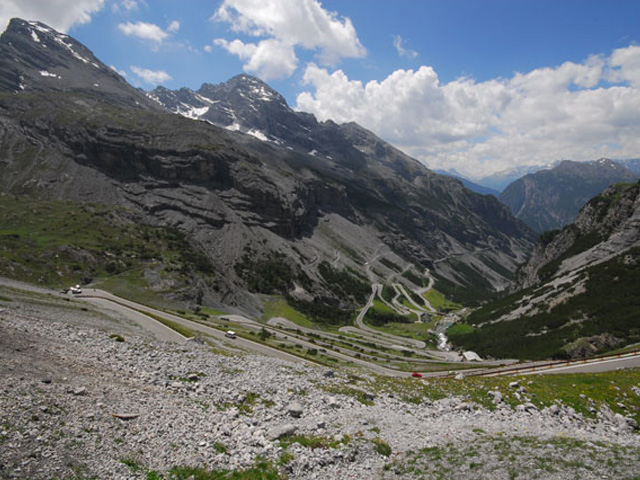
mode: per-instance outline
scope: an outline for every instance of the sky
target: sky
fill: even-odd
[[[546,165],[562,159],[583,161],[601,158],[640,158],[640,0],[0,0],[0,30],[14,17],[41,21],[76,38],[136,87],[150,90],[159,84],[172,89],[186,87],[196,90],[204,83],[221,83],[242,72],[258,76],[282,94],[292,108],[315,114],[320,121],[356,122],[432,168],[455,171],[472,179],[526,165]]]

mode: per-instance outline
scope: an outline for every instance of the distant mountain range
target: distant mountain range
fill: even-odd
[[[484,187],[501,192],[510,185],[510,184],[528,174],[534,173],[538,171],[553,168],[558,162],[548,165],[527,165],[515,167],[507,170],[502,171],[486,176],[480,178],[474,179],[475,183]]]
[[[621,160],[615,160],[615,162],[622,165],[630,170],[636,174],[640,176],[640,159],[625,159]]]
[[[138,279],[167,297],[187,303],[234,306],[247,312],[261,312],[264,294],[283,294],[301,309],[334,322],[333,312],[363,304],[372,283],[394,278],[416,288],[427,267],[443,289],[474,302],[509,286],[519,265],[527,259],[532,247],[533,233],[493,197],[477,195],[462,186],[459,181],[436,174],[356,124],[319,123],[312,115],[293,111],[279,94],[256,78],[242,75],[220,85],[204,84],[199,91],[157,89],[149,94],[134,88],[77,41],[42,24],[14,19],[0,39],[0,187],[4,193],[38,199],[101,203],[115,207],[109,215],[179,232],[191,249],[208,262],[198,273],[183,273],[179,289],[172,283],[179,271],[169,262],[136,254]],[[88,247],[72,238],[65,251],[79,259],[90,252],[97,264],[117,261],[123,270],[133,263],[99,246]],[[79,260],[73,268],[80,279],[97,274]],[[28,263],[6,266],[3,276],[29,268]],[[50,259],[62,254],[56,249],[42,253]]]
[[[449,176],[458,180],[467,188],[470,190],[483,195],[493,195],[498,198],[500,191],[481,185],[470,180],[459,174],[442,170],[434,170],[434,172],[443,175]]]
[[[513,214],[522,220],[535,230],[539,232],[561,228],[575,220],[579,211],[587,201],[614,183],[637,181],[638,175],[620,164],[608,159],[602,159],[592,162],[576,162],[565,160],[553,168],[528,174],[512,183],[498,196],[499,200],[510,208]]]

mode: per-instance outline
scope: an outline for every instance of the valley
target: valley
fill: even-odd
[[[636,173],[610,160],[562,163],[515,180],[499,195],[474,193],[457,179],[441,175],[356,123],[337,124],[291,108],[282,95],[258,78],[243,73],[217,85],[205,83],[197,90],[137,89],[76,40],[39,22],[13,19],[0,41],[0,372],[6,384],[0,389],[0,477],[66,480],[105,478],[163,480],[235,478],[239,480],[477,478],[560,478],[636,478],[640,448],[640,267],[640,184]]]

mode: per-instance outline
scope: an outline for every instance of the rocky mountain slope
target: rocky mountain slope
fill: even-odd
[[[506,285],[495,273],[496,264],[505,264],[507,271],[511,269],[511,260],[495,251],[502,249],[512,250],[504,236],[531,238],[531,233],[511,222],[490,198],[476,195],[461,187],[458,180],[435,174],[416,161],[354,123],[339,125],[331,121],[319,122],[312,115],[292,110],[281,96],[260,80],[246,75],[240,75],[220,85],[204,84],[197,92],[187,89],[171,91],[159,86],[149,96],[173,112],[213,123],[232,131],[241,131],[270,144],[280,145],[292,151],[311,156],[331,166],[331,176],[345,182],[351,198],[370,213],[376,212],[376,222],[386,231],[402,231],[404,236],[428,230],[434,256],[422,263],[442,277],[441,288],[454,292],[463,292],[470,283],[500,290]],[[476,253],[470,256],[465,244],[477,245],[483,235],[476,229],[484,223],[492,226],[494,239],[475,249]],[[393,211],[391,215],[398,220],[394,224],[389,224],[387,215]],[[493,264],[492,272],[486,269],[487,264]],[[466,226],[458,221],[466,217]]]
[[[454,292],[475,292],[476,296],[507,287],[518,265],[526,259],[531,247],[531,232],[492,197],[479,196],[463,188],[458,181],[437,175],[359,126],[317,122],[313,116],[292,111],[279,95],[254,78],[242,76],[218,87],[204,85],[200,92],[164,92],[163,103],[204,122],[172,115],[158,105],[161,91],[154,91],[155,102],[128,84],[74,40],[38,23],[13,20],[0,41],[0,186],[4,192],[40,198],[104,203],[116,206],[135,222],[178,229],[190,244],[209,258],[215,273],[206,278],[194,278],[188,288],[164,292],[182,301],[215,305],[235,305],[255,314],[261,307],[260,293],[284,293],[304,307],[332,306],[346,308],[361,304],[368,283],[399,275],[409,266],[420,276],[426,268]],[[160,264],[143,274],[159,290],[168,266]]]
[[[442,170],[434,170],[434,172],[440,174],[452,177],[458,180],[468,189],[474,192],[484,195],[492,195],[498,197],[500,193],[498,190],[484,186],[474,182],[455,172],[450,172]]]
[[[583,205],[613,183],[636,181],[639,176],[620,164],[606,158],[591,162],[577,162],[565,160],[553,168],[526,175],[510,184],[499,196],[499,200],[510,208],[513,214],[539,232],[561,228],[574,221]]]
[[[231,342],[208,345],[199,339],[171,343],[156,339],[108,310],[98,310],[89,304],[70,302],[50,294],[36,295],[0,286],[0,372],[4,384],[0,398],[0,477],[4,479],[172,479],[255,478],[276,480],[343,479],[421,479],[455,475],[456,480],[517,478],[632,478],[637,472],[640,443],[637,428],[640,391],[637,371],[567,377],[556,375],[542,377],[441,380],[391,379],[250,355],[238,351]]]
[[[488,304],[470,316],[468,320],[471,329],[458,328],[453,337],[459,344],[498,356],[516,356],[520,358],[543,358],[553,356],[584,356],[640,341],[640,325],[638,321],[640,309],[640,295],[637,286],[640,281],[640,184],[616,184],[588,202],[581,211],[575,223],[563,229],[542,235],[530,261],[520,270],[520,283],[522,290],[500,301]]]

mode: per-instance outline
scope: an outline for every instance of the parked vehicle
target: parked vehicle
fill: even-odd
[[[413,372],[411,376],[415,378],[421,378],[422,376],[421,374],[417,372]]]
[[[234,339],[238,336],[236,334],[234,331],[229,330],[225,333],[225,337],[229,338]]]

